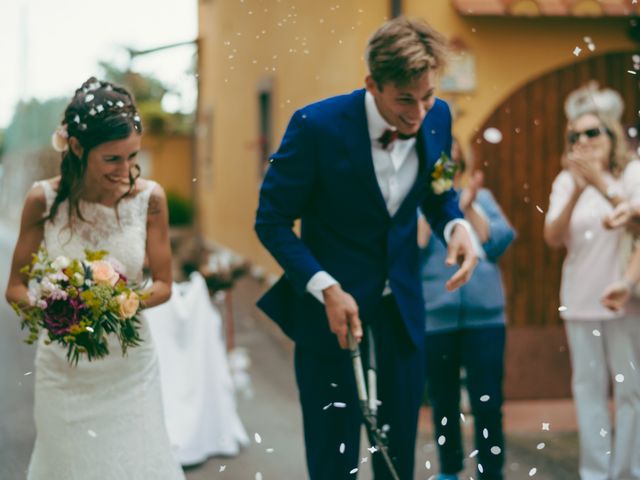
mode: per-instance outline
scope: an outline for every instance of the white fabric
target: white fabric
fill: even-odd
[[[580,480],[640,480],[640,367],[634,342],[640,337],[640,319],[634,316],[591,322],[565,321],[565,327],[570,348],[572,367],[572,388],[576,406],[579,430],[580,450]],[[611,421],[608,408],[608,394],[610,381],[612,383],[615,403],[615,426]],[[600,334],[594,336],[594,328]]]
[[[66,350],[57,344],[45,345],[43,336],[38,344],[35,362],[35,397],[34,414],[37,434],[27,476],[28,480],[184,480],[184,475],[172,453],[164,422],[157,357],[146,318],[142,316],[141,345],[128,350],[127,356],[123,357],[116,337],[109,338],[110,356],[90,362],[81,359],[77,366],[69,366],[66,357]],[[148,182],[146,188],[133,197],[122,200],[119,205],[119,223],[113,209],[100,204],[81,202],[81,210],[86,222],[75,222],[71,230],[67,228],[67,201],[60,205],[55,223],[45,222],[44,243],[51,256],[65,255],[74,258],[82,257],[85,249],[106,249],[124,266],[127,276],[132,279],[141,279],[146,240],[146,225],[148,201],[154,183]],[[55,194],[50,184],[46,181],[35,184],[44,190],[49,210]]]
[[[327,288],[338,283],[332,276],[325,271],[320,271],[313,275],[307,284],[306,288],[308,292],[312,294],[319,302],[324,303],[323,291]]]
[[[606,287],[621,277],[622,273],[619,258],[619,249],[623,233],[623,229],[609,230],[605,229],[602,223],[603,218],[612,212],[613,208],[609,201],[598,191],[589,185],[580,196],[572,214],[565,243],[567,254],[563,265],[560,296],[561,304],[567,308],[561,315],[565,320],[601,320],[619,317],[621,313],[615,313],[607,309],[599,302]],[[635,205],[640,203],[640,161],[631,161],[627,167],[622,177],[617,179],[606,173],[606,180],[612,190]],[[545,222],[549,223],[558,217],[568,202],[575,187],[574,179],[568,171],[564,170],[554,180]]]
[[[445,226],[443,233],[444,240],[448,245],[454,227],[459,224],[466,230],[470,238],[472,246],[478,258],[482,260],[486,258],[486,253],[484,250],[476,232],[470,222],[462,218],[449,221]],[[477,211],[483,212],[479,214],[486,216],[479,205],[474,204],[473,208]]]
[[[234,388],[226,354],[226,349],[222,334],[222,319],[217,309],[212,305],[204,278],[195,271],[188,282],[173,284],[171,301],[146,311],[150,327],[158,353],[166,425],[170,440],[178,459],[182,465],[191,465],[203,462],[210,456],[218,455],[231,456],[237,454],[241,446],[248,444],[248,438],[236,411]]]
[[[378,140],[385,130],[394,128],[385,121],[378,109],[372,94],[367,91],[365,95],[365,106],[372,151],[373,164],[378,184],[390,216],[394,215],[398,210],[415,182],[418,173],[419,163],[417,152],[415,148],[416,141],[415,137],[403,140],[397,139],[389,145],[387,149],[383,149]]]

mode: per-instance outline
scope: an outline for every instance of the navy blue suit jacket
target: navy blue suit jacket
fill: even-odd
[[[416,208],[420,206],[436,234],[441,236],[445,225],[452,219],[462,217],[454,190],[437,195],[431,190],[431,173],[442,152],[449,154],[451,145],[451,117],[447,103],[437,100],[423,122],[416,143],[420,163],[416,181],[396,214],[390,216],[378,185],[374,169],[365,108],[364,89],[349,94],[330,98],[297,110],[291,119],[278,151],[273,155],[261,188],[255,226],[259,239],[283,268],[284,276],[258,301],[258,306],[270,317],[297,343],[326,353],[339,352],[338,338],[330,331],[323,304],[306,292],[306,285],[313,275],[322,270],[332,275],[357,302],[361,319],[366,323],[378,310],[385,283],[388,279],[408,333],[415,346],[422,345],[424,333],[424,314],[416,230]],[[295,219],[301,219],[301,236],[297,236],[292,229]]]

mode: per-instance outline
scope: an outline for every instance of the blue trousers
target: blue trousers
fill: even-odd
[[[502,426],[502,385],[504,364],[505,326],[492,327],[429,333],[425,334],[426,377],[431,405],[441,472],[447,474],[455,474],[463,469],[463,448],[460,424],[460,370],[463,366],[466,371],[466,386],[469,393],[474,422],[475,447],[478,451],[477,455],[479,478],[483,480],[502,480],[505,448]]]
[[[295,346],[295,370],[302,409],[307,463],[310,480],[353,480],[357,476],[349,472],[360,466],[359,447],[363,419],[360,411],[350,354],[345,350],[342,355],[323,355],[311,349]],[[393,296],[388,296],[381,300],[381,304],[374,318],[361,319],[373,332],[377,364],[377,385],[378,397],[381,402],[378,412],[378,426],[387,426],[389,451],[401,480],[413,480],[418,417],[424,382],[424,362],[422,346],[414,346],[406,331]],[[381,453],[372,453],[371,459],[375,480],[391,479]],[[363,360],[367,358],[369,346],[366,337],[361,344]]]

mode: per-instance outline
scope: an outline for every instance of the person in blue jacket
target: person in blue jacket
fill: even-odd
[[[482,188],[483,177],[480,169],[472,173],[465,188],[460,190],[461,182],[468,168],[455,139],[452,148],[452,158],[459,167],[453,184],[460,192],[459,206],[475,232],[475,238],[482,248],[479,262],[470,281],[456,291],[450,292],[444,287],[452,269],[443,263],[447,253],[442,244],[430,235],[426,223],[421,223],[419,229],[419,241],[424,247],[421,251],[421,266],[426,318],[425,348],[427,389],[433,413],[433,420],[441,470],[438,480],[458,480],[457,473],[463,469],[463,449],[460,424],[461,368],[466,370],[466,385],[474,418],[475,445],[480,480],[499,480],[503,479],[504,443],[502,427],[502,395],[503,361],[505,342],[505,301],[500,269],[496,263],[515,238],[515,233],[489,190]]]
[[[378,422],[387,432],[390,453],[401,480],[412,480],[418,415],[424,382],[424,311],[419,265],[416,210],[420,205],[437,235],[448,239],[448,263],[461,262],[446,284],[451,290],[465,283],[478,260],[454,190],[436,188],[447,180],[442,159],[451,152],[451,115],[446,102],[435,98],[436,74],[443,67],[446,39],[423,21],[397,17],[381,26],[369,40],[366,55],[369,72],[365,80],[366,88],[311,104],[295,112],[262,182],[255,225],[257,236],[284,270],[284,275],[257,303],[295,342],[295,372],[301,401],[308,471],[312,480],[353,479],[360,463],[359,448],[362,421],[347,340],[348,329],[366,352],[370,343],[362,330],[371,331],[378,372]],[[391,478],[380,453],[371,453],[376,480]],[[292,228],[297,218],[301,221],[299,237]]]

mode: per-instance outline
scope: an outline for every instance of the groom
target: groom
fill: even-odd
[[[424,314],[416,237],[417,207],[421,207],[436,234],[449,240],[447,264],[462,263],[446,285],[453,290],[468,280],[477,259],[453,190],[432,189],[432,182],[445,179],[433,169],[442,153],[449,153],[451,145],[451,117],[447,104],[434,97],[436,76],[444,64],[445,38],[422,21],[397,18],[381,26],[370,39],[366,53],[369,70],[365,89],[324,100],[296,111],[262,183],[255,227],[260,240],[284,269],[284,275],[257,304],[295,341],[295,370],[302,409],[308,470],[311,480],[337,480],[355,477],[349,473],[359,465],[359,442],[362,421],[347,342],[347,329],[361,342],[362,350],[370,348],[362,327],[371,330],[378,370],[379,423],[387,431],[390,453],[402,480],[412,479],[418,414],[423,388],[423,356]],[[390,478],[380,454],[372,454],[375,479]],[[293,231],[294,220],[301,219],[300,238]]]

